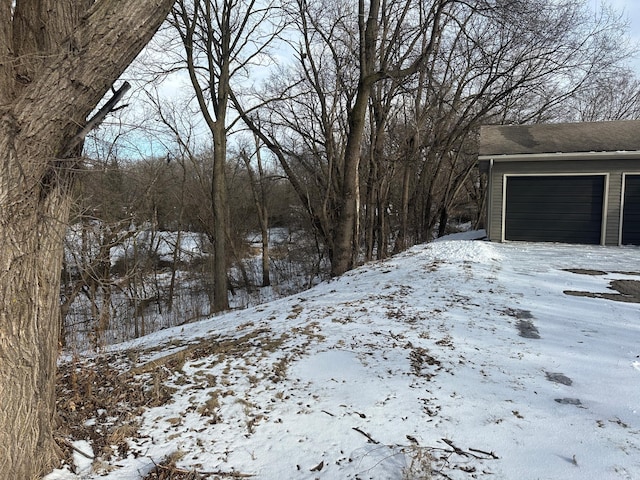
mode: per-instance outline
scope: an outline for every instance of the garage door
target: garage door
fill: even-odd
[[[622,225],[622,244],[640,245],[640,175],[625,175],[624,196],[624,201]]]
[[[586,176],[506,176],[505,231],[505,240],[534,241],[591,244],[601,244],[601,237],[605,175],[588,175]]]

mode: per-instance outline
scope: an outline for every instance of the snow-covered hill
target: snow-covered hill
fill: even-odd
[[[451,240],[420,246],[387,261],[369,264],[304,293],[247,310],[236,311],[201,322],[167,330],[115,347],[104,356],[63,364],[66,382],[74,369],[80,375],[105,362],[116,372],[110,383],[113,393],[119,385],[138,385],[147,399],[126,418],[113,412],[126,410],[127,395],[110,410],[99,402],[100,373],[95,380],[94,402],[87,402],[81,379],[66,389],[58,407],[63,418],[72,419],[83,408],[87,438],[78,438],[78,430],[69,429],[68,442],[96,459],[92,461],[75,451],[77,475],[64,468],[46,478],[138,479],[162,468],[198,478],[245,476],[258,479],[416,479],[420,478],[563,479],[640,479],[640,302],[640,248],[530,244],[493,244],[481,241]]]

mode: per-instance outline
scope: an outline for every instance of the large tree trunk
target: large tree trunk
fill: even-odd
[[[338,218],[335,230],[334,248],[332,252],[331,265],[331,272],[332,276],[338,276],[353,268],[354,258],[357,258],[357,234],[358,222],[359,168],[361,156],[361,148],[366,122],[367,107],[372,87],[375,82],[373,77],[374,71],[374,61],[376,50],[379,26],[378,19],[380,0],[370,0],[368,13],[365,21],[365,11],[364,0],[359,1],[359,30],[361,38],[360,49],[359,83],[355,101],[348,118],[348,133],[344,157]]]
[[[53,438],[55,371],[59,325],[59,299],[63,238],[67,223],[70,203],[69,191],[77,164],[76,154],[84,136],[87,117],[114,82],[148,41],[168,12],[173,0],[121,0],[77,1],[44,0],[16,2],[0,1],[0,366],[0,479],[29,479],[40,477],[56,464],[57,452]]]
[[[214,132],[214,154],[211,201],[212,201],[213,223],[214,264],[213,269],[214,279],[213,292],[213,312],[219,312],[229,310],[228,289],[228,283],[227,279],[228,271],[228,258],[227,238],[228,232],[227,193],[225,167],[226,163],[226,133],[224,127],[224,114],[216,121]]]
[[[173,12],[174,24],[181,38],[185,51],[187,70],[201,112],[213,138],[213,166],[211,192],[212,223],[209,235],[214,247],[213,278],[213,300],[210,305],[213,312],[219,312],[229,309],[228,254],[227,238],[229,231],[226,173],[227,131],[226,121],[227,109],[230,92],[230,63],[232,59],[232,50],[233,20],[236,5],[226,1],[219,11],[214,3],[208,0],[199,0],[192,3],[183,0],[179,0]],[[205,53],[206,67],[197,63],[198,52]],[[200,75],[203,71],[207,71],[207,80],[200,83],[202,79]]]
[[[45,472],[56,461],[56,452],[52,434],[55,398],[55,372],[59,327],[59,284],[62,255],[62,243],[69,204],[68,196],[61,192],[57,192],[42,203],[36,196],[12,205],[2,205],[0,224],[2,250],[0,254],[0,294],[3,304],[0,310],[0,408],[0,444],[3,452],[0,458],[0,478],[32,478]],[[0,151],[5,151],[7,139],[3,134]]]

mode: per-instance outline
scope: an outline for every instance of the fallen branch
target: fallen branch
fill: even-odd
[[[236,338],[233,337],[222,339],[218,337],[202,340],[196,343],[185,346],[183,349],[150,361],[121,374],[121,377],[144,374],[155,370],[160,367],[172,364],[179,365],[188,360],[201,357],[206,355],[210,355],[226,353],[262,335],[270,334],[269,329],[263,328]]]
[[[453,449],[453,453],[455,453],[461,456],[471,457],[477,459],[485,460],[490,458],[495,459],[499,459],[499,457],[492,452],[488,452],[472,448],[469,448],[468,451],[463,450],[456,446],[451,440],[442,437],[442,441],[449,445]],[[473,452],[481,453],[482,455],[486,455],[486,457],[477,455]]]
[[[255,477],[255,474],[250,474],[239,472],[235,472],[213,471],[208,471],[206,472],[199,472],[200,474],[208,476],[222,477],[241,478],[250,478]]]
[[[133,368],[121,375],[121,376],[128,375],[138,375],[150,372],[155,370],[159,367],[167,365],[169,363],[174,363],[179,364],[185,361],[201,344],[189,346],[181,350],[148,362],[138,367]]]
[[[368,434],[362,430],[357,427],[352,427],[352,429],[363,435],[368,439],[370,443],[379,444],[381,443],[379,442],[374,439]]]
[[[94,460],[96,458],[95,457],[88,454],[73,445],[70,441],[63,437],[55,436],[54,437],[55,440],[62,443],[73,450],[77,452],[83,456],[88,459]]]
[[[469,448],[468,450],[472,452],[476,452],[487,456],[494,459],[499,459],[499,457],[493,452],[488,452],[481,450],[473,448]]]
[[[453,449],[456,454],[463,456],[467,456],[467,452],[464,451],[455,445],[451,440],[444,438],[442,438],[443,441]]]

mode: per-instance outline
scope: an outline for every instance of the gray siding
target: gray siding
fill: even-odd
[[[488,212],[488,235],[490,240],[499,242],[503,240],[503,183],[504,175],[512,174],[521,175],[533,174],[537,175],[554,174],[608,174],[605,203],[605,227],[604,244],[609,245],[619,245],[620,226],[622,181],[623,173],[635,172],[639,170],[640,160],[636,159],[614,160],[597,160],[593,159],[577,160],[555,160],[535,161],[519,160],[501,161],[496,157],[491,171]]]

